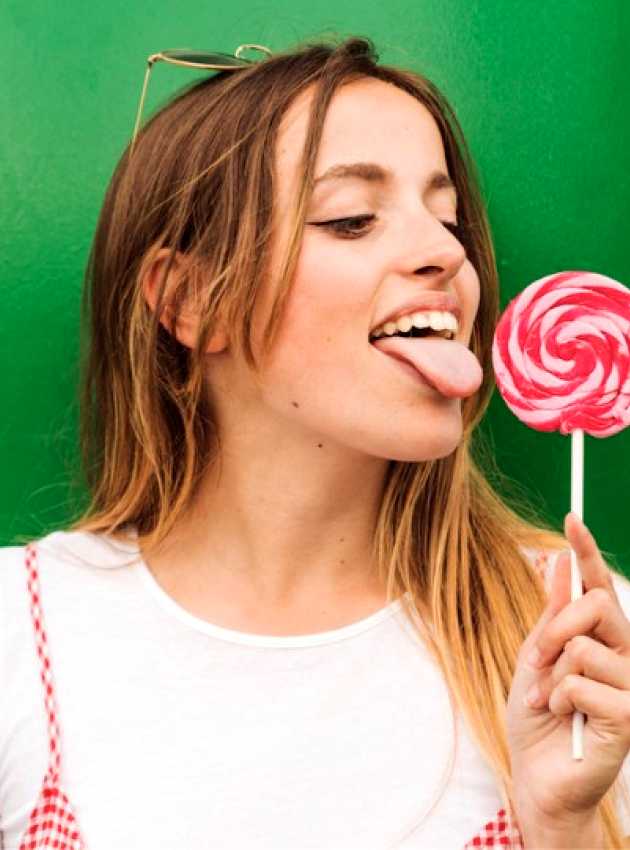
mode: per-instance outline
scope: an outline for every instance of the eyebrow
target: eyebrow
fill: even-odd
[[[390,169],[384,168],[377,163],[365,162],[354,162],[356,163],[338,164],[331,167],[314,180],[313,187],[325,181],[352,178],[359,178],[371,183],[384,185],[392,182],[393,173]],[[441,171],[434,171],[429,177],[425,185],[425,191],[434,191],[448,189],[452,190],[456,193],[455,185],[449,176]]]

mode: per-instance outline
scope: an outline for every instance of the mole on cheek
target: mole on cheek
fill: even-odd
[[[297,402],[293,401],[292,404],[294,407],[298,408],[299,406],[299,404]]]

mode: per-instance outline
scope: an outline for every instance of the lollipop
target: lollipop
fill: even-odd
[[[532,283],[509,303],[497,326],[493,342],[492,359],[498,388],[508,407],[526,425],[539,431],[557,431],[572,438],[571,491],[571,510],[583,519],[583,432],[599,438],[615,435],[630,424],[630,289],[612,278],[586,271],[569,271],[549,275]],[[582,746],[584,715],[576,711],[573,716],[573,758],[583,759]],[[575,553],[571,548],[571,599],[582,596],[582,583]]]

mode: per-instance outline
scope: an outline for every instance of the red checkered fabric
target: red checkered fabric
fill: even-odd
[[[519,829],[512,821],[505,809],[501,808],[493,820],[486,823],[478,834],[465,844],[463,850],[475,850],[475,848],[503,848],[503,850],[520,850],[524,847]]]
[[[542,578],[545,578],[547,572],[549,567],[549,558],[548,553],[543,550],[537,552],[534,561],[534,566],[536,570]]]
[[[60,781],[61,762],[60,751],[60,736],[48,648],[41,607],[36,548],[32,542],[26,546],[27,585],[30,598],[30,607],[35,634],[37,652],[40,662],[40,674],[44,689],[45,708],[48,726],[49,764],[37,802],[31,813],[28,824],[19,846],[20,850],[86,850],[79,832],[73,809]]]

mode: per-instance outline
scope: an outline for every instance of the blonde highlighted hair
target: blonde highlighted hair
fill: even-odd
[[[419,100],[433,115],[442,136],[449,173],[457,189],[459,220],[465,229],[467,254],[480,278],[480,301],[470,346],[483,367],[484,381],[478,392],[462,402],[463,438],[451,456],[427,462],[389,462],[373,544],[374,557],[390,599],[408,593],[407,613],[443,671],[454,706],[460,709],[496,776],[506,807],[514,800],[504,713],[519,649],[547,604],[544,583],[525,551],[559,551],[569,544],[525,503],[510,507],[496,486],[502,479],[476,429],[487,408],[494,386],[490,349],[499,312],[499,286],[491,234],[475,170],[459,122],[443,94],[419,72],[381,64],[369,38],[307,42],[235,72],[221,72],[185,87],[143,125],[131,159],[128,146],[117,165],[105,197],[85,274],[80,412],[81,472],[90,500],[67,530],[117,535],[134,526],[145,552],[157,546],[191,504],[205,470],[220,459],[220,441],[212,405],[204,383],[204,351],[219,321],[227,323],[232,349],[258,374],[251,342],[251,312],[269,272],[274,229],[274,153],[279,123],[294,99],[308,86],[315,85],[290,236],[281,270],[273,284],[275,299],[264,339],[264,355],[273,347],[294,274],[326,110],[337,87],[365,76],[391,83]],[[195,349],[185,347],[159,320],[167,306],[174,330],[179,310],[189,299],[198,305],[201,320]],[[615,801],[619,778],[599,805],[609,849],[624,847]],[[141,283],[159,249],[171,249],[163,270],[155,310],[148,307]],[[185,271],[173,293],[164,287],[176,251],[186,258]]]

